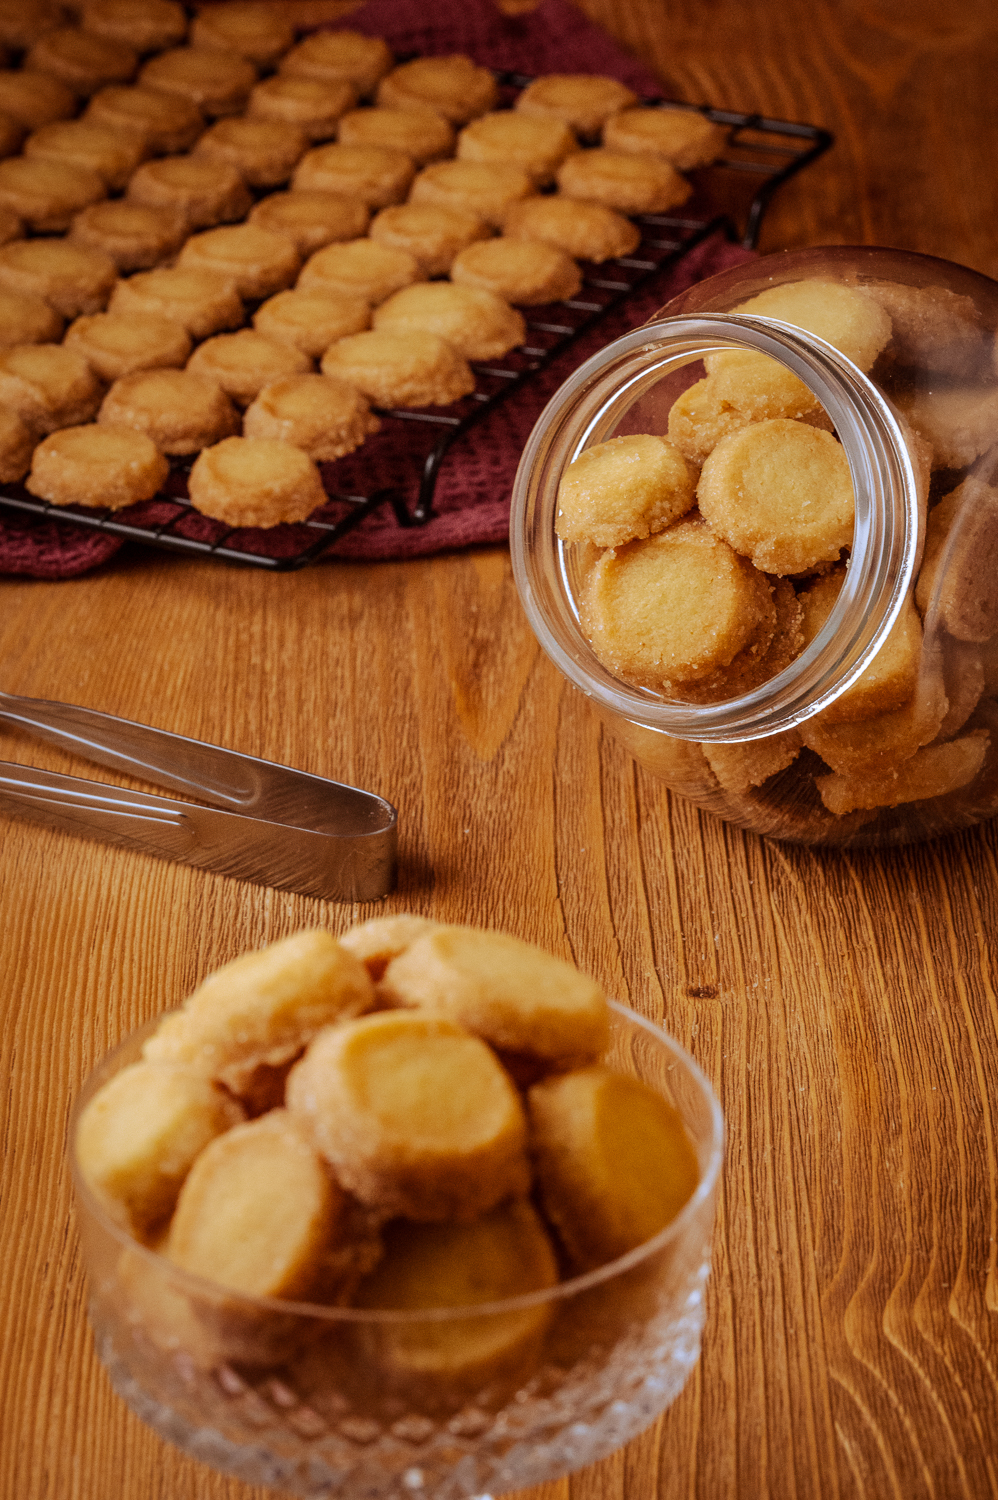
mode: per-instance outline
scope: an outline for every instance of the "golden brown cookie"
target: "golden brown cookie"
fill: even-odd
[[[258,119],[241,116],[225,118],[215,122],[199,139],[193,154],[232,164],[250,187],[275,187],[286,182],[308,146],[308,138],[299,127],[282,121]]]
[[[144,145],[141,139],[83,119],[52,123],[33,133],[24,144],[25,157],[54,160],[98,175],[112,191],[123,189],[144,155]]]
[[[763,571],[781,576],[812,572],[823,564],[836,561],[852,540],[854,513],[853,485],[844,449],[831,434],[791,420],[775,419],[753,424],[722,439],[706,459],[697,488],[699,510],[714,532]]]
[[[275,120],[303,129],[310,141],[317,142],[330,139],[337,134],[338,120],[356,104],[356,88],[347,80],[325,82],[315,78],[279,73],[256,84],[251,93],[247,111],[247,117]]]
[[[723,788],[737,795],[746,794],[792,764],[801,750],[803,742],[798,731],[791,730],[770,735],[758,740],[736,743],[703,743],[700,747],[705,760]]]
[[[377,1366],[381,1383],[402,1390],[415,1389],[422,1399],[458,1401],[486,1388],[494,1389],[497,1381],[524,1383],[539,1355],[543,1338],[552,1318],[552,1306],[544,1301],[518,1310],[443,1320],[420,1319],[410,1316],[423,1309],[465,1307],[502,1300],[554,1286],[558,1278],[557,1261],[541,1219],[526,1199],[514,1199],[470,1223],[420,1224],[397,1221],[386,1229],[384,1257],[357,1291],[356,1305],[371,1309],[397,1309],[411,1314],[407,1319],[364,1325],[363,1335],[365,1355]]]
[[[675,446],[666,440],[652,435],[631,435],[614,438],[585,450],[565,471],[559,485],[555,532],[566,542],[589,541],[599,547],[617,547],[665,529],[695,506],[697,473]]]
[[[373,209],[404,201],[415,174],[415,166],[411,158],[400,152],[377,146],[350,146],[334,143],[315,147],[304,155],[295,170],[292,181],[294,190],[320,191],[358,198]]]
[[[888,283],[864,283],[863,290],[887,312],[893,328],[887,352],[893,361],[910,369],[936,372],[953,377],[969,378],[981,360],[985,342],[980,313],[973,299],[940,286],[919,287]]]
[[[137,313],[164,317],[181,324],[195,340],[220,331],[239,327],[243,321],[244,311],[241,300],[230,282],[206,270],[175,267],[161,267],[151,271],[140,273],[119,282],[109,304],[109,311],[129,315]]]
[[[302,288],[330,291],[363,298],[372,306],[379,304],[396,291],[424,279],[425,275],[414,256],[407,251],[370,240],[360,239],[329,245],[313,254],[305,264],[299,277],[298,286]]]
[[[188,40],[190,46],[243,57],[264,70],[274,65],[293,44],[296,31],[291,20],[273,5],[245,0],[227,0],[225,3],[202,8],[191,23]]]
[[[128,83],[134,76],[138,67],[138,54],[125,44],[88,32],[77,27],[63,27],[46,33],[36,41],[25,58],[24,67],[29,71],[42,73],[63,83],[79,98],[87,98],[105,86]]]
[[[778,319],[815,334],[832,345],[866,372],[891,338],[891,321],[883,307],[864,290],[817,278],[770,287],[733,308],[732,312]],[[708,354],[704,361],[709,373],[746,357],[741,351]]]
[[[112,385],[99,408],[98,422],[113,428],[125,427],[148,435],[163,454],[189,454],[238,431],[239,419],[236,409],[215,382],[187,370],[155,369],[137,372],[121,378]]]
[[[362,965],[353,955],[346,953],[327,931],[303,930],[254,952],[246,952],[207,976],[179,1010],[164,1020],[142,1050],[149,1060],[178,1062],[206,1076],[221,1077],[228,1087],[235,1087],[235,1072],[250,1070],[263,1061],[278,1066],[297,1056],[320,1028],[369,1009],[374,1005],[374,988]]]
[[[178,1067],[137,1062],[120,1071],[94,1095],[80,1115],[75,1143],[76,1156],[83,1178],[115,1219],[141,1237],[170,1216],[183,1182],[198,1155],[210,1141],[242,1121],[244,1112],[234,1100],[207,1080]]]
[[[64,23],[65,13],[62,5],[53,0],[3,0],[0,4],[0,44],[16,51],[28,50],[40,36]]]
[[[211,272],[230,282],[241,298],[254,299],[267,297],[290,286],[298,275],[301,263],[297,250],[287,238],[252,223],[219,226],[192,236],[187,241],[177,260],[178,267],[201,269]]]
[[[243,328],[236,332],[217,335],[202,342],[190,357],[187,368],[214,381],[240,406],[247,406],[265,386],[287,377],[312,372],[312,359],[291,345],[271,340],[253,329]]]
[[[191,339],[181,324],[155,316],[133,314],[125,316],[111,312],[76,318],[65,334],[64,345],[82,354],[96,375],[109,384],[125,375],[141,370],[160,368],[182,368],[190,355]]]
[[[20,481],[28,471],[38,435],[23,418],[13,411],[0,410],[0,482],[9,483]]]
[[[166,1257],[174,1264],[245,1295],[305,1300],[319,1279],[325,1254],[345,1204],[341,1190],[286,1110],[277,1109],[215,1137],[198,1156],[180,1190],[165,1249]]]
[[[517,166],[527,172],[536,185],[541,186],[553,181],[557,169],[568,155],[579,150],[579,144],[571,128],[559,119],[535,117],[507,110],[487,114],[471,122],[461,131],[457,147],[457,157],[462,160]]]
[[[376,107],[352,110],[344,114],[339,122],[338,139],[342,145],[359,146],[379,146],[404,153],[420,166],[453,155],[456,137],[450,124],[443,116],[430,111],[401,110]]]
[[[850,776],[838,774],[816,777],[816,784],[825,806],[837,816],[854,810],[896,806],[946,795],[970,783],[981,769],[989,743],[987,733],[976,731],[958,739],[920,749],[896,769],[877,775]]]
[[[117,510],[151,498],[160,490],[169,473],[169,463],[143,433],[91,424],[62,428],[47,437],[35,449],[26,488],[32,493],[56,505],[77,504],[89,507]]]
[[[515,1087],[486,1044],[446,1017],[389,1010],[321,1031],[288,1077],[287,1106],[347,1188],[365,1204],[421,1222],[475,1219],[509,1196],[526,1193],[531,1178],[526,1152],[526,1120]]]
[[[54,121],[70,118],[76,112],[76,100],[72,90],[57,78],[38,72],[1,69],[0,74],[0,111],[27,130],[35,130]]]
[[[32,292],[11,291],[0,285],[0,347],[9,347],[20,344],[58,342],[63,332],[63,317],[40,296]]]
[[[430,204],[408,203],[385,208],[376,215],[369,229],[370,237],[379,243],[403,249],[414,256],[427,276],[444,275],[450,270],[456,256],[475,241],[490,238],[490,228],[474,215]]]
[[[269,528],[282,523],[303,521],[327,501],[318,469],[305,452],[284,442],[260,438],[232,437],[202,451],[191,470],[187,486],[191,503],[199,512],[230,525]]]
[[[147,270],[171,260],[187,237],[186,217],[177,210],[132,203],[119,198],[94,204],[74,217],[69,236],[70,242],[105,255],[122,271]]]
[[[533,188],[530,176],[519,167],[486,164],[468,161],[445,161],[431,164],[419,173],[412,184],[411,199],[413,203],[436,205],[472,214],[497,228],[502,225],[511,207],[532,195]]]
[[[207,228],[222,223],[243,219],[253,201],[240,174],[230,163],[187,155],[159,158],[145,163],[133,174],[128,191],[129,201],[147,206],[172,210],[183,215],[190,229]]]
[[[467,359],[486,360],[500,357],[526,340],[526,326],[521,314],[490,292],[477,288],[444,282],[429,282],[406,287],[389,298],[374,311],[373,322],[375,330],[402,333],[430,332],[444,338]]]
[[[83,313],[95,313],[105,307],[117,280],[116,267],[107,256],[60,239],[41,239],[16,241],[0,247],[0,287],[12,292],[38,296],[64,317],[71,318]]]
[[[640,231],[627,218],[602,204],[582,202],[558,195],[533,197],[511,204],[503,219],[502,230],[504,236],[517,240],[537,241],[555,246],[574,258],[599,264],[608,260],[632,254],[640,242]]]
[[[182,5],[175,0],[84,0],[81,15],[82,24],[89,33],[126,45],[140,54],[156,52],[175,46],[184,40],[187,29],[187,18]]]
[[[913,598],[909,595],[905,600],[897,620],[874,658],[855,683],[819,715],[824,724],[860,720],[898,709],[910,700],[916,689],[922,654],[922,628]],[[798,595],[803,608],[803,645],[808,646],[814,640],[831,613],[845,577],[845,567],[838,567],[812,581]]]
[[[610,116],[637,104],[637,96],[628,88],[613,78],[587,74],[546,75],[532,81],[516,99],[515,109],[528,115],[554,118],[567,124],[582,138],[588,140],[596,139]]]
[[[367,399],[352,385],[325,375],[302,374],[280,379],[262,388],[245,413],[243,431],[246,438],[268,438],[287,443],[307,453],[315,462],[332,461],[352,452],[380,427],[380,421],[371,413]]]
[[[975,385],[971,386],[939,386],[919,391],[915,395],[897,398],[899,406],[913,428],[932,446],[932,468],[962,468],[973,463],[993,445],[998,427],[998,385]]]
[[[698,111],[664,107],[632,107],[613,115],[606,121],[602,135],[602,144],[612,151],[655,155],[663,158],[679,171],[685,171],[710,164],[722,154],[728,137],[727,128],[710,120]]]
[[[948,705],[940,674],[922,672],[914,696],[901,708],[866,719],[848,722],[826,723],[821,713],[800,725],[803,740],[834,772],[847,778],[878,778],[890,775],[920,749],[935,739],[945,719]]]
[[[264,303],[253,316],[253,327],[268,338],[291,345],[311,358],[319,358],[332,343],[339,339],[369,328],[371,320],[371,309],[365,299],[315,289],[297,288],[281,292]]]
[[[466,361],[451,344],[431,332],[403,333],[371,330],[341,339],[329,348],[320,363],[323,374],[339,377],[355,385],[377,406],[406,408],[450,404],[474,390],[474,377]]]
[[[928,514],[924,554],[916,586],[916,604],[924,617],[936,610],[930,629],[938,622],[955,639],[982,645],[998,633],[998,570],[994,554],[998,535],[998,489],[971,476],[941,499]]]
[[[582,288],[582,274],[574,260],[556,247],[536,241],[520,241],[501,237],[468,246],[457,255],[451,267],[451,279],[458,284],[482,288],[515,305],[534,306],[575,297]]]
[[[350,928],[340,937],[341,944],[363,961],[374,982],[380,981],[390,961],[404,952],[416,941],[442,924],[409,912],[385,917],[375,917]]]
[[[594,1269],[640,1246],[671,1222],[695,1191],[700,1177],[696,1155],[677,1110],[647,1084],[597,1065],[541,1081],[528,1091],[531,1131],[543,1206],[575,1265],[582,1270]]]
[[[255,204],[248,217],[248,221],[271,232],[282,235],[291,241],[303,257],[331,243],[357,239],[366,232],[371,210],[359,199],[331,193],[296,191],[270,194]]]
[[[128,137],[141,140],[148,155],[166,155],[186,151],[193,145],[205,128],[205,122],[199,108],[187,98],[142,87],[111,86],[100,91],[91,98],[83,119],[122,133]]]
[[[570,197],[596,202],[627,214],[664,213],[684,203],[692,193],[691,185],[666,161],[657,157],[597,148],[568,156],[556,173],[559,190]]]
[[[279,70],[282,75],[308,78],[331,84],[346,83],[351,84],[360,98],[373,93],[378,82],[393,65],[392,53],[383,39],[348,30],[314,32],[297,44],[282,60]]]
[[[775,628],[775,611],[767,579],[694,515],[655,535],[604,553],[587,579],[580,602],[580,620],[596,654],[607,669],[635,683],[661,690],[664,683],[696,683],[731,665],[740,652],[755,642],[762,627],[769,630],[763,650]]]
[[[462,125],[494,108],[498,100],[498,84],[491,70],[476,65],[470,58],[462,55],[421,57],[400,65],[382,79],[378,87],[377,102],[380,106],[405,110],[431,110],[457,125]]]
[[[389,964],[381,982],[381,998],[394,1006],[414,1007],[450,1018],[498,1050],[541,1060],[545,1065],[570,1066],[595,1059],[608,1045],[608,1007],[599,986],[569,963],[506,933],[461,926],[440,926],[416,939]]]
[[[257,71],[250,61],[231,52],[206,51],[187,46],[175,48],[152,57],[142,68],[138,79],[140,86],[186,99],[209,118],[240,113],[245,107],[257,78]]]
[[[0,207],[13,212],[27,225],[38,232],[53,232],[68,229],[75,214],[87,206],[106,197],[108,188],[97,173],[83,167],[44,157],[19,156],[0,160]]]
[[[101,400],[101,387],[83,357],[76,351],[54,344],[29,344],[0,349],[0,405],[18,415],[38,432],[49,433],[61,428],[88,421],[96,412]]]

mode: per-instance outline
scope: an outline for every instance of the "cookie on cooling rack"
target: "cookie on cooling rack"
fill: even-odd
[[[340,118],[357,103],[357,89],[349,80],[324,80],[290,74],[279,73],[263,80],[254,86],[247,107],[247,117],[274,120],[293,125],[303,130],[313,143],[330,139],[336,135]]]
[[[448,405],[474,390],[474,377],[467,362],[449,342],[430,332],[399,332],[387,330],[372,330],[345,338],[332,345],[322,358],[321,373],[342,379],[352,384],[380,408],[414,408],[432,405]]]
[[[483,360],[498,358],[525,341],[526,328],[523,316],[489,290],[439,281],[414,285],[395,293],[374,311],[374,329],[404,333],[431,332],[443,338],[468,359]]]
[[[282,523],[303,521],[327,500],[316,463],[303,451],[284,442],[264,438],[232,437],[202,451],[189,474],[188,487],[191,504],[202,513],[232,525],[268,528]]]
[[[214,333],[239,327],[243,323],[244,313],[242,301],[229,281],[209,271],[188,267],[160,267],[119,281],[109,304],[108,311],[129,315],[136,313],[165,317],[181,324],[194,339],[204,338]]]
[[[145,153],[155,156],[184,152],[191,147],[205,129],[205,120],[197,106],[189,99],[180,95],[137,86],[111,86],[101,90],[92,97],[83,116],[85,121],[101,125],[142,142]]]
[[[13,212],[30,228],[40,233],[64,231],[68,229],[75,214],[89,205],[106,197],[108,188],[97,173],[82,166],[43,157],[18,156],[0,161],[0,206]]]
[[[138,70],[138,54],[126,44],[93,34],[73,25],[47,32],[32,46],[25,60],[26,70],[45,74],[62,82],[79,98],[87,98],[104,86],[129,82]]]
[[[148,61],[139,73],[139,83],[144,87],[184,98],[210,118],[239,113],[244,109],[257,78],[256,68],[246,59],[230,52],[212,51],[189,47],[179,47],[159,54]]]
[[[140,54],[162,51],[183,41],[188,25],[184,7],[175,0],[84,0],[81,18],[85,30],[90,33],[128,46]]]
[[[154,369],[122,377],[113,384],[101,404],[97,419],[100,424],[113,428],[124,427],[143,433],[151,439],[161,453],[182,455],[193,453],[238,431],[240,419],[235,407],[215,381],[190,370]]]
[[[457,255],[450,269],[451,279],[457,284],[484,289],[514,305],[532,306],[575,297],[582,287],[582,274],[576,262],[562,250],[539,241],[522,241],[501,237],[468,246]]]
[[[327,290],[363,298],[372,306],[378,305],[399,289],[424,279],[425,274],[414,255],[405,250],[366,238],[329,245],[312,255],[306,262],[296,284],[302,288]]]
[[[329,244],[357,239],[366,233],[371,211],[360,199],[326,192],[297,190],[270,194],[255,204],[248,217],[248,222],[286,238],[306,257]]]
[[[112,429],[92,423],[63,429],[48,436],[35,448],[25,486],[31,493],[56,505],[78,504],[88,507],[118,510],[153,497],[161,488],[169,473],[169,464],[150,439],[140,432],[123,429]]]
[[[346,381],[319,374],[305,374],[276,381],[263,388],[245,413],[243,431],[246,437],[276,439],[301,449],[317,462],[335,460],[357,449],[368,436],[379,430],[380,422],[371,412],[368,400],[357,388]]]
[[[377,104],[384,107],[408,110],[431,110],[455,124],[462,125],[494,108],[498,100],[498,84],[491,70],[477,65],[465,55],[421,57],[402,64],[383,77],[377,90]]]
[[[587,74],[561,74],[543,76],[533,80],[519,95],[514,106],[517,111],[532,116],[558,119],[570,126],[581,139],[594,140],[612,115],[638,103],[637,95],[625,85],[610,77]]]
[[[273,66],[294,44],[295,29],[288,17],[281,14],[279,7],[246,0],[230,0],[225,4],[202,8],[191,24],[188,37],[190,46],[241,56],[263,69]]]
[[[199,138],[193,154],[232,164],[249,186],[259,188],[276,187],[288,181],[295,167],[308,148],[309,138],[299,126],[283,121],[234,116],[217,121]]]
[[[557,169],[566,157],[580,149],[578,140],[569,125],[560,119],[536,117],[507,110],[487,114],[471,122],[461,131],[456,154],[460,160],[510,165],[522,168],[539,187],[551,182]]]
[[[54,160],[95,174],[103,180],[109,190],[118,191],[124,188],[145,154],[142,139],[93,122],[78,119],[54,122],[33,133],[24,144],[24,157]]]
[[[141,370],[157,368],[182,368],[191,354],[191,339],[181,324],[161,317],[149,315],[101,313],[77,318],[66,331],[64,345],[82,354],[96,375],[109,384],[124,376]]]
[[[555,246],[574,258],[599,264],[609,260],[631,254],[638,246],[641,236],[637,226],[621,214],[601,204],[580,201],[561,195],[533,197],[509,207],[503,222],[503,236],[518,240],[538,241]]]
[[[371,321],[371,307],[365,299],[329,291],[299,287],[280,292],[263,303],[253,317],[253,327],[267,338],[290,345],[312,358],[319,358],[332,343],[341,338],[368,329]]]
[[[188,233],[185,216],[177,210],[133,203],[118,198],[91,205],[73,217],[69,241],[110,258],[120,271],[148,270],[172,259],[183,244]]]
[[[218,335],[200,344],[188,362],[187,369],[213,380],[238,405],[245,406],[254,400],[263,387],[285,377],[309,373],[312,369],[312,359],[289,344],[269,339],[254,329],[241,329],[237,332]]]
[[[177,155],[148,161],[138,168],[130,182],[127,196],[129,201],[153,207],[171,209],[183,215],[190,230],[208,228],[218,224],[243,219],[253,201],[239,171],[230,163],[187,155]]]
[[[290,286],[297,277],[301,264],[298,252],[289,239],[252,223],[217,226],[187,239],[177,261],[179,267],[202,269],[218,275],[231,283],[240,297],[252,299],[267,297]]]
[[[0,247],[0,287],[14,292],[39,296],[58,313],[67,318],[100,311],[106,306],[117,281],[117,272],[113,262],[105,255],[63,239],[43,237],[29,240],[17,240]]]
[[[333,143],[312,148],[299,162],[292,179],[293,189],[332,192],[359,199],[373,209],[402,202],[406,197],[415,174],[415,165],[411,157],[400,151],[373,145],[347,145]]]
[[[444,117],[429,110],[421,111],[377,107],[349,110],[339,121],[338,139],[341,144],[352,146],[377,146],[403,152],[420,166],[452,155],[455,147],[454,129]]]
[[[378,243],[402,249],[413,255],[427,276],[447,275],[457,254],[474,242],[490,238],[491,229],[477,215],[428,203],[407,203],[386,208],[376,215],[369,229],[370,238]]]
[[[411,202],[435,205],[473,214],[495,227],[501,226],[512,205],[531,196],[534,190],[529,174],[517,166],[454,160],[433,163],[419,173],[412,185]]]
[[[692,187],[666,160],[655,156],[596,148],[567,157],[556,173],[559,190],[572,198],[595,202],[627,214],[663,213],[682,204],[691,196]]]
[[[626,109],[610,117],[603,130],[602,145],[611,150],[660,156],[681,172],[710,164],[721,154],[727,141],[728,131],[698,111],[659,107],[638,107]]]
[[[384,39],[349,30],[312,32],[286,54],[280,63],[279,71],[282,75],[311,78],[324,83],[349,83],[360,98],[372,93],[380,80],[393,65],[393,55]]]

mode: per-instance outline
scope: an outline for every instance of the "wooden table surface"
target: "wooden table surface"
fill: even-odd
[[[748,836],[674,798],[631,764],[537,648],[519,607],[504,548],[400,564],[325,564],[285,578],[137,551],[100,573],[69,582],[0,581],[2,687],[15,692],[82,703],[379,790],[401,809],[401,882],[382,909],[505,928],[577,962],[616,995],[669,1026],[710,1075],[727,1114],[728,1138],[702,1362],[680,1398],[653,1429],[601,1465],[531,1493],[534,1500],[957,1499],[998,1496],[998,1007],[992,939],[998,925],[998,831],[993,826],[910,850],[857,854],[813,852]],[[218,1476],[164,1445],[116,1399],[93,1353],[63,1152],[68,1106],[87,1070],[128,1030],[187,994],[200,975],[242,951],[314,923],[338,932],[373,909],[344,907],[252,886],[0,819],[0,1075],[4,1079],[0,1286],[0,1500],[262,1500],[263,1493]],[[835,242],[886,243],[941,255],[998,276],[995,80],[998,75],[998,14],[987,0],[580,0],[586,12],[657,69],[677,97],[819,123],[837,133],[835,150],[783,192],[766,223],[762,249]],[[5,733],[0,757],[78,771],[66,758]]]

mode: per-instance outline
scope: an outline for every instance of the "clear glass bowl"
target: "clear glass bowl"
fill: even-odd
[[[677,792],[731,822],[761,834],[804,843],[861,846],[908,842],[970,826],[998,812],[998,284],[975,272],[931,257],[875,247],[832,247],[789,252],[752,261],[698,284],[581,366],[550,401],[527,444],[514,487],[510,542],[518,590],[536,636],[558,668],[591,699],[602,720],[634,757]],[[681,702],[607,671],[580,625],[580,601],[594,550],[588,543],[562,542],[554,530],[563,471],[584,451],[618,435],[666,433],[672,401],[706,373],[703,361],[735,351],[768,355],[811,389],[841,445],[851,472],[857,512],[845,580],[825,623],[786,668],[747,693],[712,702]],[[891,318],[891,337],[867,373],[816,334],[744,306],[761,293],[807,280],[834,283],[872,298]],[[915,603],[921,640],[909,699],[861,715],[844,695],[882,668],[891,631]]]
[[[699,1188],[674,1221],[654,1239],[611,1264],[545,1291],[474,1310],[449,1308],[426,1314],[378,1312],[241,1297],[180,1270],[134,1240],[110,1218],[83,1181],[69,1146],[96,1348],[120,1397],[162,1437],[221,1472],[303,1496],[374,1500],[415,1495],[449,1500],[536,1485],[599,1459],[646,1428],[678,1395],[699,1357],[723,1134],[721,1108],[697,1064],[659,1027],[614,1003],[609,1065],[650,1085],[678,1109],[699,1158]],[[378,1356],[380,1344],[425,1323],[450,1323],[465,1338],[488,1345],[491,1330],[543,1305],[549,1313],[543,1347],[530,1349],[530,1368],[493,1369],[486,1386],[386,1382]],[[85,1084],[69,1123],[71,1144],[82,1107],[108,1079],[137,1058],[159,1019],[133,1033],[102,1062]]]

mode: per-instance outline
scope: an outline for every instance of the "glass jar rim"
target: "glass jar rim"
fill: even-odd
[[[99,1087],[119,1070],[114,1066],[123,1054],[132,1054],[139,1042],[152,1035],[164,1017],[159,1015],[129,1034],[104,1057],[86,1080],[73,1105],[68,1125],[67,1152],[76,1199],[104,1232],[118,1242],[122,1249],[139,1256],[187,1293],[251,1309],[304,1318],[332,1325],[402,1326],[428,1323],[446,1323],[515,1312],[569,1299],[632,1270],[681,1237],[716,1188],[723,1159],[724,1125],[722,1109],[712,1086],[698,1064],[665,1029],[619,1002],[607,1001],[614,1016],[641,1031],[682,1064],[709,1109],[711,1124],[709,1156],[695,1191],[672,1220],[659,1233],[626,1254],[595,1269],[538,1291],[489,1303],[409,1311],[344,1307],[243,1294],[170,1263],[158,1252],[135,1239],[111,1215],[84,1179],[74,1150],[79,1116]]]
[[[779,319],[729,313],[670,316],[656,320],[619,338],[585,362],[554,395],[535,425],[518,466],[511,508],[510,539],[514,577],[531,626],[545,652],[572,682],[611,713],[678,738],[706,741],[745,741],[792,729],[826,707],[858,679],[880,647],[902,609],[913,578],[921,542],[917,480],[902,417],[869,377],[829,343]],[[558,482],[565,467],[586,448],[605,440],[641,395],[670,372],[689,365],[710,351],[731,349],[764,354],[779,361],[808,386],[827,412],[844,448],[857,498],[853,545],[847,576],[827,621],[812,642],[779,674],[746,694],[722,702],[701,705],[677,702],[627,685],[602,666],[582,632],[567,573],[567,548],[554,534]]]

